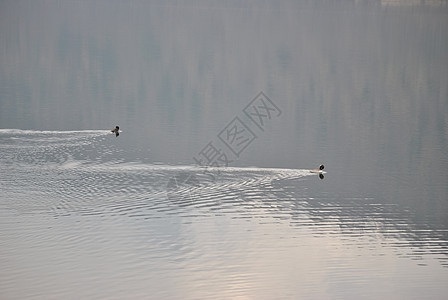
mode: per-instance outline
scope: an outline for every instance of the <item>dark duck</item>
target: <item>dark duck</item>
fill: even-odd
[[[114,130],[113,128],[111,131],[113,133],[115,133],[116,137],[119,136],[119,126],[116,126]]]

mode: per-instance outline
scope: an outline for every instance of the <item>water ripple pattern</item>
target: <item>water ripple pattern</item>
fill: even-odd
[[[324,261],[327,266],[323,270],[309,269],[310,290],[317,291],[322,277],[336,285],[366,286],[370,276],[378,271],[377,261],[393,257],[425,267],[434,260],[442,267],[448,267],[448,253],[447,232],[442,229],[426,227],[412,222],[412,213],[378,199],[361,195],[314,194],[308,188],[311,182],[319,182],[319,177],[307,170],[248,167],[208,168],[123,161],[123,151],[114,145],[114,136],[103,130],[71,131],[32,131],[1,129],[0,133],[1,241],[1,260],[5,276],[0,276],[0,289],[12,291],[16,277],[29,284],[29,293],[25,290],[23,296],[33,296],[33,285],[59,298],[72,293],[64,286],[52,291],[45,278],[56,281],[61,269],[70,269],[73,276],[84,284],[101,278],[110,282],[134,282],[134,298],[142,297],[149,291],[156,291],[161,278],[170,278],[190,298],[208,298],[218,291],[226,298],[238,297],[250,291],[273,296],[262,282],[280,280],[281,287],[294,290],[292,283],[283,277],[271,278],[263,270],[278,274],[275,265],[288,268],[281,259],[284,255],[297,267],[309,268],[306,257],[316,266]],[[155,298],[177,298],[167,287]],[[79,295],[90,298],[109,294],[95,294],[93,287]],[[205,281],[213,287],[202,294],[197,292]],[[12,261],[23,259],[29,261],[26,266],[18,267]],[[301,295],[305,297],[319,297],[305,289]],[[40,261],[31,260],[29,250],[40,257]],[[364,265],[364,271],[353,271],[353,265]],[[128,296],[127,292],[115,291],[117,296]],[[380,270],[387,278],[392,270]],[[323,258],[312,255],[324,250]],[[356,251],[357,255],[348,257],[349,251]],[[187,276],[188,284],[181,280]],[[40,279],[36,274],[46,274]]]

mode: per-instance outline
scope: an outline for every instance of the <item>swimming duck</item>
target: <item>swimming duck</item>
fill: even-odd
[[[322,163],[319,167],[319,169],[314,169],[309,172],[316,173],[322,173],[324,168],[324,166]]]
[[[114,132],[117,137],[119,134],[119,126],[116,126],[114,130],[113,128],[111,131],[113,134]]]

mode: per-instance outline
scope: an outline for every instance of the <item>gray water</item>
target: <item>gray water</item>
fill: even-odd
[[[445,299],[448,290],[448,10],[444,1],[133,1],[1,1],[0,12],[0,299],[355,299]],[[117,124],[122,131],[118,137],[109,131]],[[309,172],[324,163],[324,174]]]

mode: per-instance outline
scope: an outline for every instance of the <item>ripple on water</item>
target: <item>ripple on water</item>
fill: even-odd
[[[35,256],[54,256],[53,265],[60,269],[69,269],[75,274],[89,274],[86,280],[106,278],[112,282],[119,280],[109,274],[120,274],[134,282],[156,282],[164,276],[179,282],[184,278],[192,278],[184,289],[193,294],[199,282],[206,282],[235,296],[248,290],[264,290],[259,282],[276,281],[281,286],[290,282],[275,269],[287,270],[300,266],[311,280],[311,288],[318,289],[316,283],[324,276],[343,285],[352,284],[362,288],[373,274],[382,273],[386,277],[393,273],[376,262],[384,260],[384,265],[394,256],[414,261],[421,266],[429,265],[427,257],[436,258],[442,266],[447,266],[447,232],[416,224],[411,213],[396,205],[371,197],[322,193],[316,194],[307,188],[317,175],[304,170],[257,168],[202,168],[194,166],[157,165],[120,160],[120,151],[110,144],[103,131],[56,133],[4,132],[0,131],[0,157],[3,168],[0,172],[2,188],[1,215],[2,228],[0,234],[6,244],[15,245],[14,251],[31,255],[24,246],[31,244]],[[32,273],[61,274],[54,270],[49,271],[44,259],[42,263],[34,261],[25,269]],[[8,273],[19,278],[26,276],[26,272],[20,273],[11,263],[4,267]],[[315,267],[323,262],[327,265],[319,271]],[[68,253],[82,253],[75,259]],[[365,268],[353,271],[354,264]]]

